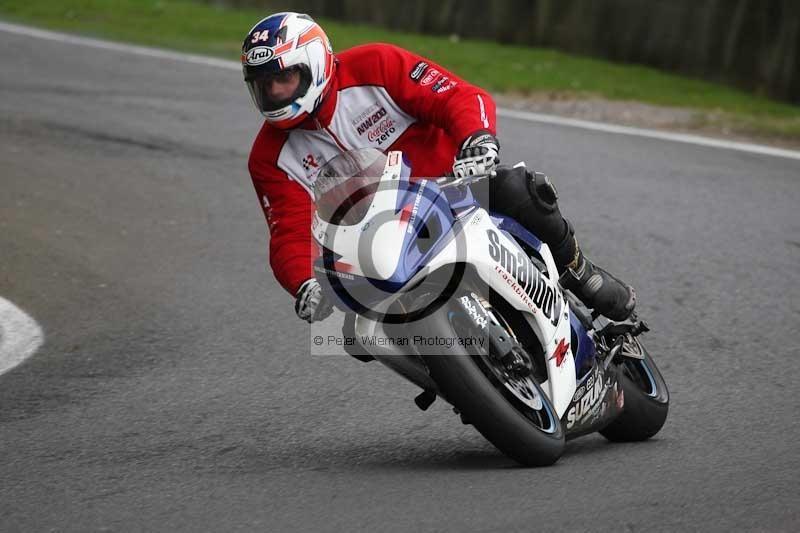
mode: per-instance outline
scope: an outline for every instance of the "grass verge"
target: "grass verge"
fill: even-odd
[[[794,141],[800,140],[800,107],[779,102],[720,85],[666,73],[652,68],[616,63],[567,54],[547,49],[504,45],[483,41],[417,35],[320,19],[337,51],[357,44],[380,41],[394,43],[431,58],[472,82],[494,91],[530,95],[552,94],[560,98],[582,99],[599,97],[610,100],[633,101],[695,110],[693,127]],[[109,39],[238,59],[242,36],[265,13],[259,10],[231,9],[182,0],[0,0],[0,15],[3,19]]]

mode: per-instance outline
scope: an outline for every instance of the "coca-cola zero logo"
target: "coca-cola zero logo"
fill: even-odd
[[[376,142],[380,145],[388,139],[391,134],[395,131],[394,127],[395,123],[391,117],[387,117],[382,120],[372,129],[368,131],[367,135],[369,142]]]

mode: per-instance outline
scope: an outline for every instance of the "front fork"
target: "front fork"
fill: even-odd
[[[533,374],[533,368],[532,357],[526,351],[507,324],[501,322],[502,317],[497,315],[488,301],[471,292],[459,297],[458,301],[472,322],[473,331],[481,331],[487,340],[489,357],[501,367],[510,377],[519,378],[525,378]]]

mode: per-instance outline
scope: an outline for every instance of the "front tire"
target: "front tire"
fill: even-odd
[[[669,394],[665,381],[653,360],[637,340],[636,343],[644,356],[643,360],[627,359],[618,367],[624,398],[623,412],[610,424],[599,432],[611,442],[630,442],[647,440],[659,432],[665,423],[669,408]]]
[[[442,395],[458,409],[464,420],[471,424],[488,440],[503,453],[525,466],[544,466],[554,464],[564,452],[565,434],[560,421],[547,397],[535,381],[531,380],[542,402],[542,408],[538,410],[545,413],[549,425],[544,430],[533,422],[543,416],[539,413],[525,412],[534,410],[513,399],[482,362],[480,354],[471,354],[465,346],[456,345],[449,349],[436,346],[430,348],[424,358],[432,377],[439,387]],[[453,338],[464,338],[472,333],[457,326],[469,322],[464,310],[457,305],[448,305],[427,319],[424,323],[429,335]],[[465,319],[462,323],[459,318]]]

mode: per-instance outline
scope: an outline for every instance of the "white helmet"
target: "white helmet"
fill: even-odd
[[[249,32],[243,43],[241,58],[245,82],[256,106],[268,122],[282,129],[294,128],[315,112],[328,92],[335,69],[335,61],[329,40],[323,29],[307,15],[290,12],[272,14],[258,22]],[[300,84],[290,98],[275,102],[269,95],[269,83],[279,72],[300,71]]]

